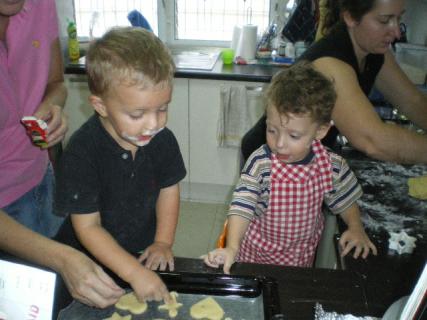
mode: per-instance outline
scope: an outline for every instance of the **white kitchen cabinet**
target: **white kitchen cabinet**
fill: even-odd
[[[64,145],[67,144],[70,137],[90,116],[94,114],[94,110],[87,100],[90,94],[87,83],[87,79],[86,75],[76,75],[65,75],[65,84],[68,90],[68,97],[65,106],[64,110],[68,117],[68,123],[69,129],[64,140]]]
[[[220,115],[220,91],[222,86],[244,85],[250,87],[261,87],[265,85],[261,83],[232,81],[189,79],[189,140],[190,150],[189,162],[190,174],[190,196],[192,200],[211,202],[228,202],[239,175],[240,171],[240,148],[230,148],[218,147],[217,136],[217,126]],[[262,104],[257,107],[262,108]]]
[[[171,101],[168,110],[168,120],[167,127],[171,129],[178,141],[187,171],[187,175],[181,184],[181,195],[183,199],[189,199],[188,183],[190,174],[189,173],[190,169],[189,164],[189,129],[188,96],[188,84],[189,80],[184,78],[174,78],[174,87]]]

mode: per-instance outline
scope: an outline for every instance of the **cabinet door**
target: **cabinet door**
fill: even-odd
[[[190,169],[189,164],[189,142],[188,135],[189,137],[188,126],[188,85],[189,79],[177,78],[174,81],[174,86],[173,90],[172,99],[169,105],[168,112],[168,121],[167,126],[174,134],[177,138],[187,171],[187,176],[183,181],[189,181],[189,173]]]
[[[64,110],[68,117],[68,124],[69,128],[64,141],[64,147],[68,141],[71,136],[90,116],[94,114],[94,109],[89,103],[88,98],[90,94],[87,83],[87,77],[84,75],[65,75],[65,84],[68,90],[68,97],[65,106]]]
[[[217,80],[190,80],[189,91],[189,111],[190,167],[191,195],[196,197],[195,193],[204,190],[205,193],[212,193],[212,199],[198,199],[216,201],[221,199],[226,200],[238,179],[240,171],[240,148],[218,147],[217,132],[218,120],[220,116],[220,91],[222,86],[244,85],[250,87],[261,87],[265,84],[250,82],[222,81]]]

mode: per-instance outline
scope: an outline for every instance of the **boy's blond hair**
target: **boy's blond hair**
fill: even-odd
[[[134,27],[117,27],[111,29],[100,38],[94,41],[90,46],[86,56],[86,67],[89,88],[92,94],[101,96],[108,94],[110,88],[118,84],[123,84],[131,86],[135,85],[145,88],[160,84],[168,85],[172,84],[175,68],[173,60],[167,47],[153,33],[142,28]]]
[[[336,94],[334,88],[333,83],[323,75],[312,67],[311,63],[305,62],[301,62],[277,73],[273,78],[266,92],[266,105],[275,107],[280,114],[285,115],[290,113],[299,115],[308,114],[312,117],[314,121],[320,124],[328,124],[331,120],[332,112],[336,99]]]

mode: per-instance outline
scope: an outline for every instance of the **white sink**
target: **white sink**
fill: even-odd
[[[220,54],[219,51],[210,52],[194,51],[181,51],[173,54],[173,59],[178,69],[189,69],[208,70],[212,70]]]

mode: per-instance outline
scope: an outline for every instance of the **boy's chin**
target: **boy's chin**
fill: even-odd
[[[150,138],[149,140],[139,141],[129,141],[129,142],[138,147],[143,147],[149,144],[151,140]]]

